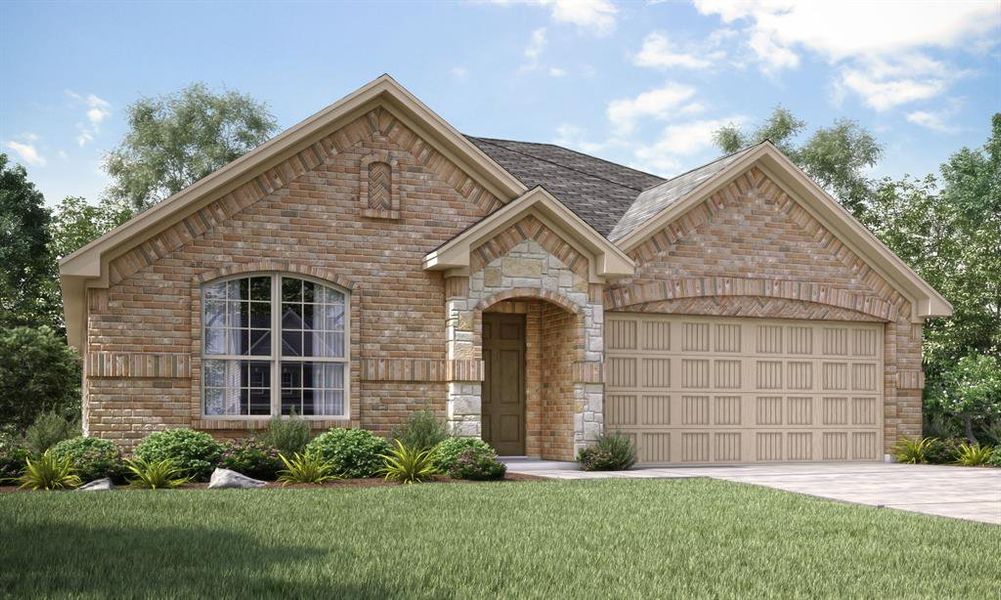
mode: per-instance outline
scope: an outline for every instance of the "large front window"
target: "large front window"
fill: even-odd
[[[346,416],[345,387],[347,368],[347,314],[345,293],[335,288],[305,279],[281,275],[254,275],[206,284],[203,288],[203,395],[205,416],[228,417],[243,416],[260,417],[294,413],[305,416]]]

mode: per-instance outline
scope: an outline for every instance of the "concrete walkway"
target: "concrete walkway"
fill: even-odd
[[[572,463],[513,458],[505,459],[510,471],[557,479],[590,479],[613,478],[638,479],[665,479],[703,477],[757,485],[842,501],[996,524],[1001,524],[1001,469],[977,468],[935,465],[914,465],[871,463],[821,463],[756,465],[721,467],[683,467],[641,468],[620,472],[582,472]]]

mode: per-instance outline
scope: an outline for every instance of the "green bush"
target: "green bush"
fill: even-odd
[[[502,479],[506,472],[507,466],[498,460],[493,449],[485,450],[481,448],[467,448],[460,453],[448,471],[449,476],[455,479],[476,480],[481,481]]]
[[[55,412],[46,412],[39,415],[33,424],[29,426],[25,432],[24,445],[31,455],[38,457],[59,442],[79,436],[81,432],[79,422],[69,420],[62,414]]]
[[[306,452],[316,455],[323,460],[331,463],[333,472],[347,478],[366,478],[378,475],[384,462],[381,456],[391,451],[388,441],[364,429],[352,428],[332,428],[313,439],[307,446]]]
[[[978,444],[964,444],[960,445],[956,463],[966,466],[986,466],[990,463],[994,450],[988,446],[982,446]]]
[[[177,465],[170,457],[158,460],[146,460],[139,458],[135,458],[126,461],[126,467],[130,474],[129,483],[131,487],[147,489],[171,489],[182,486],[191,481],[191,477],[184,474],[184,470]]]
[[[496,454],[490,445],[478,438],[462,437],[448,437],[440,442],[431,452],[431,460],[432,464],[437,471],[441,473],[447,473],[455,463],[462,452],[468,449],[474,449]]]
[[[594,446],[583,448],[579,451],[577,459],[581,469],[587,471],[606,471],[627,470],[636,463],[636,449],[630,438],[618,432],[608,434],[602,435]]]
[[[107,477],[117,481],[123,481],[125,469],[120,452],[117,446],[111,441],[93,437],[77,437],[62,441],[52,447],[51,452],[56,458],[68,458],[75,471],[80,477],[83,482],[87,482]]]
[[[959,438],[925,438],[931,441],[926,446],[924,450],[924,460],[929,464],[954,464],[958,458],[960,445],[965,441]]]
[[[996,446],[993,451],[989,460],[987,464],[993,467],[1001,467],[1001,447]]]
[[[29,454],[26,449],[20,446],[7,447],[9,448],[0,449],[0,485],[7,485],[17,480],[23,474]]]
[[[297,453],[290,459],[280,454],[280,459],[284,466],[279,472],[278,480],[283,486],[291,484],[320,484],[342,478],[335,473],[333,464],[314,453],[308,452],[304,454]]]
[[[445,424],[435,416],[434,412],[430,410],[424,410],[411,413],[404,424],[392,432],[392,438],[400,442],[409,449],[430,450],[434,448],[448,436]]]
[[[0,331],[0,422],[14,425],[21,432],[45,412],[55,412],[64,417],[75,418],[79,415],[81,398],[80,389],[81,378],[80,361],[76,352],[67,345],[64,339],[48,327],[15,327]]]
[[[292,456],[296,453],[303,453],[309,441],[310,432],[308,422],[297,415],[293,412],[289,417],[278,417],[270,419],[267,433],[262,436],[264,442],[274,447],[281,454]]]
[[[69,458],[58,458],[48,449],[37,459],[27,458],[24,471],[18,480],[22,489],[43,490],[72,489],[82,484],[81,480],[74,471]]]
[[[398,438],[395,442],[396,447],[387,454],[381,456],[385,462],[381,472],[387,480],[408,484],[417,483],[431,479],[437,472],[430,460],[431,450],[405,446]]]
[[[279,456],[279,451],[274,447],[262,441],[251,439],[230,442],[225,445],[219,461],[219,466],[256,479],[271,481],[275,480],[278,472],[282,467],[282,462]]]
[[[148,464],[168,459],[185,474],[195,481],[207,481],[217,463],[222,452],[222,446],[207,433],[195,431],[187,428],[178,428],[153,433],[139,443],[134,452],[135,458]]]

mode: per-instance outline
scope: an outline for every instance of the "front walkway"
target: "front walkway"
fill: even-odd
[[[744,466],[639,468],[620,472],[580,472],[574,463],[513,458],[505,459],[510,471],[558,479],[628,478],[661,479],[704,477],[763,486],[841,501],[990,523],[1001,524],[1001,469],[978,468],[935,465],[914,465],[871,463],[820,463],[749,465]]]

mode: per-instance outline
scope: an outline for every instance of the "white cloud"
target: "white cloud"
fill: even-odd
[[[80,133],[76,136],[77,145],[84,146],[94,140],[95,136],[100,132],[101,123],[111,116],[112,112],[110,103],[94,94],[89,94],[84,96],[73,91],[67,89],[66,94],[73,99],[85,107],[85,117],[90,125],[78,124],[77,127]]]
[[[705,108],[699,103],[691,101],[697,92],[694,88],[683,84],[669,82],[662,87],[644,92],[633,98],[620,99],[610,102],[606,111],[609,120],[618,135],[626,135],[633,131],[638,120],[644,118],[652,118],[660,120],[667,120],[679,115],[688,115],[700,112]]]
[[[80,147],[86,146],[89,143],[94,140],[94,134],[90,131],[82,127],[80,132],[75,139]]]
[[[65,150],[59,149],[61,150],[58,150],[57,154],[60,159],[66,159],[68,158],[68,154]]]
[[[546,28],[542,27],[534,30],[531,34],[529,42],[524,51],[524,56],[533,64],[537,63],[547,44],[546,33]]]
[[[633,58],[633,63],[639,67],[664,68],[707,69],[726,57],[726,53],[714,47],[718,44],[718,37],[711,37],[703,47],[692,47],[682,48],[671,41],[665,33],[657,31],[649,34],[644,38],[641,49]]]
[[[747,0],[740,2],[725,0],[693,0],[701,14],[717,15],[726,23],[741,23],[749,47],[765,72],[773,73],[799,66],[802,51],[814,52],[831,63],[840,64],[840,91],[849,90],[860,96],[864,102],[878,110],[938,95],[946,91],[954,77],[934,77],[917,63],[930,60],[921,53],[927,50],[959,48],[965,50],[994,46],[997,42],[995,28],[1001,25],[1001,12],[995,2],[961,2],[940,0],[917,2],[848,2],[776,0]]]
[[[89,94],[85,100],[88,107],[87,114],[88,119],[92,125],[96,128],[108,117],[111,115],[111,107],[110,103],[93,94]]]
[[[608,146],[607,144],[595,142],[586,141],[586,132],[581,128],[572,124],[565,123],[558,126],[557,131],[557,136],[553,141],[554,144],[574,149],[587,153],[594,153],[599,152]]]
[[[9,149],[19,156],[27,164],[33,166],[44,166],[47,162],[46,158],[40,154],[34,144],[30,143],[21,143],[14,140],[9,140],[3,143]],[[37,136],[32,135],[31,140],[37,140]]]
[[[669,125],[664,128],[657,139],[652,144],[637,146],[634,155],[641,167],[658,173],[669,174],[677,170],[681,164],[680,158],[688,157],[709,149],[713,146],[712,135],[718,129],[730,123],[740,124],[746,121],[746,116],[734,115],[727,118],[708,119]]]
[[[455,66],[450,69],[451,76],[457,79],[464,79],[469,75],[468,70],[464,67],[459,66]]]
[[[567,74],[566,70],[558,67],[550,67],[548,71],[550,76],[558,78],[563,77]]]
[[[958,98],[952,98],[947,103],[946,107],[936,111],[924,110],[920,110],[911,112],[906,115],[906,120],[911,123],[940,133],[953,134],[962,131],[960,127],[951,122],[953,118],[960,111],[963,104],[962,100]]]
[[[618,10],[614,4],[608,0],[489,0],[495,4],[507,5],[518,4],[525,4],[549,7],[551,17],[555,22],[571,24],[597,35],[606,35],[614,29]]]

